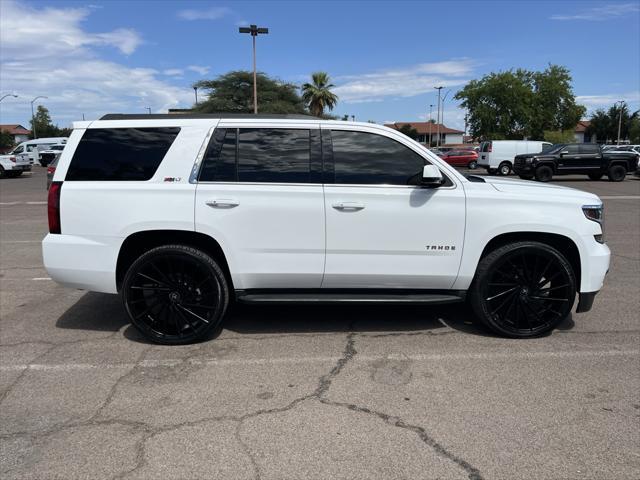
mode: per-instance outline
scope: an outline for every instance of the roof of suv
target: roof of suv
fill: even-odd
[[[218,119],[222,118],[243,119],[290,119],[313,120],[322,120],[318,117],[309,115],[297,114],[257,114],[235,113],[188,113],[166,114],[123,114],[118,113],[114,114],[106,114],[98,120],[155,120],[160,119],[164,120],[177,119]]]

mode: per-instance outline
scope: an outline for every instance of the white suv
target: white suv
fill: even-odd
[[[469,300],[477,316],[496,333],[513,337],[532,337],[550,331],[570,313],[578,292],[578,312],[589,310],[609,268],[610,252],[603,240],[603,208],[598,196],[573,189],[497,178],[465,177],[415,141],[397,131],[373,124],[321,120],[305,116],[203,115],[116,115],[77,124],[58,162],[49,196],[49,233],[43,241],[44,263],[52,279],[71,287],[121,295],[132,323],[152,341],[169,344],[189,343],[206,337],[221,323],[230,302],[265,303],[348,303],[385,302],[435,304]]]

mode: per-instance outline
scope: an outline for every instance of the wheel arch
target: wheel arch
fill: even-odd
[[[128,236],[121,245],[118,255],[116,267],[116,288],[120,291],[125,274],[133,262],[141,255],[147,251],[159,246],[173,244],[187,245],[203,251],[209,255],[218,262],[229,283],[230,291],[233,292],[233,283],[226,255],[218,242],[208,235],[199,232],[180,230],[147,230],[134,233]]]
[[[572,239],[562,234],[530,231],[521,231],[519,232],[511,232],[499,234],[491,239],[485,246],[480,256],[479,261],[492,251],[507,244],[516,242],[527,241],[534,241],[546,244],[556,249],[566,257],[572,268],[576,277],[576,284],[579,288],[581,284],[581,260],[579,248]]]

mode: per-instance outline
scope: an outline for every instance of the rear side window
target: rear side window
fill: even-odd
[[[390,138],[370,133],[350,131],[332,130],[333,159],[334,163],[336,184],[373,184],[412,185],[417,184],[426,163],[425,159],[404,145]]]
[[[488,152],[490,148],[491,144],[491,142],[482,142],[480,146],[480,151],[483,152]]]
[[[286,129],[240,129],[238,135],[238,177],[240,182],[305,183],[309,182],[310,166],[310,130]]]
[[[599,146],[594,144],[580,144],[579,149],[580,153],[585,154],[598,154],[599,152]]]
[[[75,151],[66,175],[66,181],[140,181],[149,180],[154,174],[181,129],[177,127],[163,127],[161,128],[128,128],[90,129],[86,130]]]
[[[253,128],[243,128],[239,129],[216,129],[204,159],[199,181],[282,183],[310,183],[310,162],[311,152],[310,130],[302,129]]]

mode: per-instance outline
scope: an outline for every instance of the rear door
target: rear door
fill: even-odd
[[[579,150],[580,158],[583,169],[595,170],[599,170],[602,166],[602,159],[601,155],[600,148],[597,144],[579,144]]]
[[[227,256],[235,289],[281,288],[320,288],[325,258],[325,221],[321,167],[320,141],[318,124],[314,123],[302,128],[298,125],[256,125],[220,122],[212,137],[201,168],[196,192],[195,209],[196,230],[207,234],[218,240]]]
[[[323,288],[362,288],[449,289],[456,278],[461,258],[465,221],[465,196],[462,186],[450,180],[441,188],[424,188],[417,185],[424,165],[429,162],[398,135],[377,130],[365,131],[352,131],[346,127],[339,129],[323,130],[323,154],[333,154],[323,158],[327,173],[325,192],[327,251]]]

